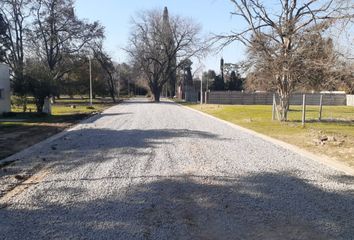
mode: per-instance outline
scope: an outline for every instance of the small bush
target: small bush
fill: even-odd
[[[5,112],[1,115],[6,118],[12,117],[16,117],[17,113],[13,112]]]
[[[46,117],[50,115],[49,114],[42,112],[35,112],[31,114],[31,117],[38,118]]]

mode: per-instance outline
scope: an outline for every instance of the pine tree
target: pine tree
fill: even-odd
[[[227,83],[227,90],[232,91],[239,91],[243,90],[243,86],[242,80],[239,74],[235,74],[237,73],[234,71],[232,71],[230,75],[230,78],[228,82]]]

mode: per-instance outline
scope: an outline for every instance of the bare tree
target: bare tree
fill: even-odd
[[[36,54],[47,66],[51,73],[53,82],[58,81],[65,73],[71,70],[71,69],[62,68],[69,65],[62,64],[66,57],[79,52],[92,41],[103,37],[103,27],[97,22],[91,23],[78,19],[74,10],[74,4],[72,0],[36,0],[33,5],[33,9],[35,17],[34,24],[34,28],[31,35],[31,45],[33,48],[33,54]]]
[[[27,28],[26,24],[26,20],[30,15],[29,13],[30,9],[30,0],[3,0],[0,5],[0,13],[2,16],[3,20],[6,24],[5,35],[4,33],[5,48],[8,52],[5,56],[5,61],[11,68],[15,74],[15,77],[21,77],[23,74],[24,61],[25,53],[25,36]]]
[[[4,62],[8,64],[12,70],[11,72],[13,76],[12,85],[14,93],[15,94],[21,97],[23,105],[23,110],[26,111],[27,105],[27,98],[26,96],[28,92],[27,85],[24,78],[25,52],[25,48],[26,36],[28,32],[29,28],[28,24],[30,15],[30,0],[3,0],[0,4],[0,13],[4,23],[5,21],[6,25],[2,39],[3,45],[3,51],[7,54],[3,54],[3,58]]]
[[[108,86],[108,90],[113,101],[114,102],[116,102],[116,94],[117,88],[116,84],[117,80],[115,77],[116,75],[115,73],[117,69],[115,67],[112,61],[110,56],[104,51],[103,47],[102,42],[98,42],[100,43],[95,44],[93,48],[92,49],[95,58],[99,63],[102,68],[105,72],[107,85]]]
[[[271,82],[279,94],[281,114],[281,120],[286,120],[289,107],[289,101],[290,95],[294,90],[301,78],[305,76],[308,71],[316,65],[317,61],[314,61],[313,55],[308,55],[308,41],[305,39],[312,35],[317,35],[322,36],[327,29],[335,23],[342,20],[348,19],[353,17],[354,2],[347,0],[311,0],[307,1],[287,0],[272,1],[266,5],[262,0],[231,0],[235,7],[235,11],[231,14],[241,18],[245,22],[247,27],[241,31],[237,31],[224,35],[219,35],[215,38],[222,43],[222,47],[234,41],[239,41],[248,47],[249,53],[251,57],[250,69],[256,69],[263,73],[263,78],[267,80],[271,79]],[[323,63],[323,60],[314,68],[319,69]],[[312,47],[321,47],[317,45]]]
[[[199,36],[200,31],[200,27],[191,20],[175,16],[169,17],[170,37],[166,37],[166,32],[163,26],[163,15],[158,11],[146,11],[133,20],[131,36],[129,42],[129,46],[126,50],[129,54],[132,60],[147,80],[150,89],[156,102],[160,102],[160,95],[162,88],[170,78],[173,72],[175,73],[177,69],[183,63],[183,59],[199,56],[206,50]]]

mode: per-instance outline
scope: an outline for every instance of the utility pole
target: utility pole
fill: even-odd
[[[118,74],[118,82],[117,83],[118,87],[117,91],[118,99],[120,99],[120,71]]]
[[[277,95],[273,94],[273,98],[272,113],[272,119],[274,122],[276,115],[276,107],[277,109],[276,102],[276,96]]]
[[[220,69],[221,73],[222,81],[225,82],[224,79],[224,61],[223,56],[220,61]]]
[[[323,105],[323,96],[321,93],[320,98],[320,106],[319,117],[319,121],[323,120],[322,119]]]
[[[203,81],[201,76],[201,82],[200,97],[200,103],[202,106],[203,102]]]
[[[89,67],[90,83],[90,107],[92,107],[92,100],[93,96],[92,85],[92,65],[91,56],[87,57],[89,58]]]
[[[303,94],[303,99],[302,114],[302,124],[303,128],[305,126],[306,118],[306,94]]]

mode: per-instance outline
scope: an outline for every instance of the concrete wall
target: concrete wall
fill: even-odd
[[[9,72],[9,68],[7,65],[0,63],[0,89],[1,93],[0,102],[0,114],[4,113],[5,112],[10,112],[11,110],[11,96],[10,83]]]
[[[213,92],[208,92],[208,103],[213,104],[223,104],[246,105],[272,105],[273,101],[273,93],[247,93],[232,91],[217,91]],[[323,104],[333,106],[345,106],[347,102],[346,94],[323,94]],[[310,94],[306,94],[306,105],[319,105],[320,99],[321,94],[317,93],[312,94],[308,93]],[[290,105],[302,105],[303,95],[304,94],[298,93],[292,95],[290,101]]]
[[[347,106],[354,106],[354,95],[347,95]]]

